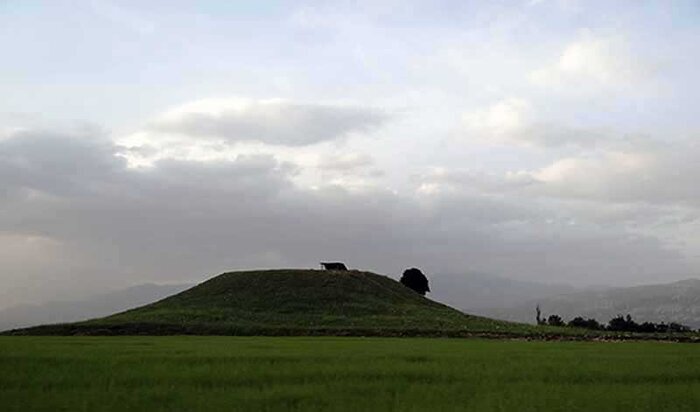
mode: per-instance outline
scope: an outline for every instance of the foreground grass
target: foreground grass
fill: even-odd
[[[601,343],[591,342],[542,342],[442,339],[191,337],[0,337],[0,411],[84,411],[303,410],[399,410],[560,411],[594,410],[599,411],[700,411],[700,345],[648,342]]]

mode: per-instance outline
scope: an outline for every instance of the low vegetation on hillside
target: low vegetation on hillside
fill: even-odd
[[[538,303],[546,315],[555,314],[568,321],[580,316],[587,319],[595,319],[601,322],[606,322],[619,315],[629,315],[641,323],[648,322],[669,324],[673,322],[697,330],[700,326],[700,279],[688,279],[686,280],[663,284],[655,284],[607,289],[595,289],[580,291],[553,291],[542,288],[546,293],[540,296],[533,296],[524,301],[515,299],[511,302],[495,299],[491,307],[481,302],[482,308],[475,311],[482,315],[517,322],[535,322],[535,307]],[[504,283],[489,285],[498,290]],[[470,308],[467,302],[458,307]],[[453,297],[450,302],[461,302]]]
[[[674,322],[665,323],[644,322],[639,323],[632,319],[631,315],[618,315],[614,317],[606,324],[601,323],[593,318],[586,318],[578,316],[566,322],[558,315],[551,315],[545,320],[539,318],[539,309],[537,323],[540,325],[546,325],[560,327],[570,327],[587,329],[597,331],[624,332],[647,333],[672,334],[680,334],[692,332],[690,327]]]

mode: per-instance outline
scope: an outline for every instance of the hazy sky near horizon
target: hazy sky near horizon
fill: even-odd
[[[697,67],[700,62],[700,5],[695,1],[341,1],[337,2],[231,1],[0,0],[0,306],[74,297],[144,282],[196,281],[228,269],[317,266],[320,260],[341,260],[354,267],[396,275],[409,266],[419,266],[429,274],[475,271],[520,279],[584,285],[627,285],[697,277],[700,267],[700,161]]]

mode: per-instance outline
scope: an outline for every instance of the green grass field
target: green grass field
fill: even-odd
[[[0,411],[91,411],[300,410],[373,410],[578,411],[700,411],[700,345],[651,342],[541,342],[463,339],[286,337],[169,337],[0,337]]]

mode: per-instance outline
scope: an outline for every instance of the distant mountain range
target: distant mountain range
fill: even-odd
[[[96,295],[81,301],[62,301],[33,305],[28,304],[13,306],[0,311],[0,331],[43,324],[70,322],[104,316],[153,302],[190,288],[192,284],[144,284],[113,292]]]
[[[567,321],[577,316],[592,317],[603,323],[607,323],[613,316],[630,314],[637,322],[649,321],[654,322],[676,322],[689,326],[694,329],[700,328],[700,279],[689,279],[667,284],[659,284],[607,289],[594,291],[584,291],[534,299],[511,305],[494,305],[490,308],[483,307],[472,312],[477,314],[505,320],[535,323],[535,307],[539,304],[544,317],[555,313]]]

